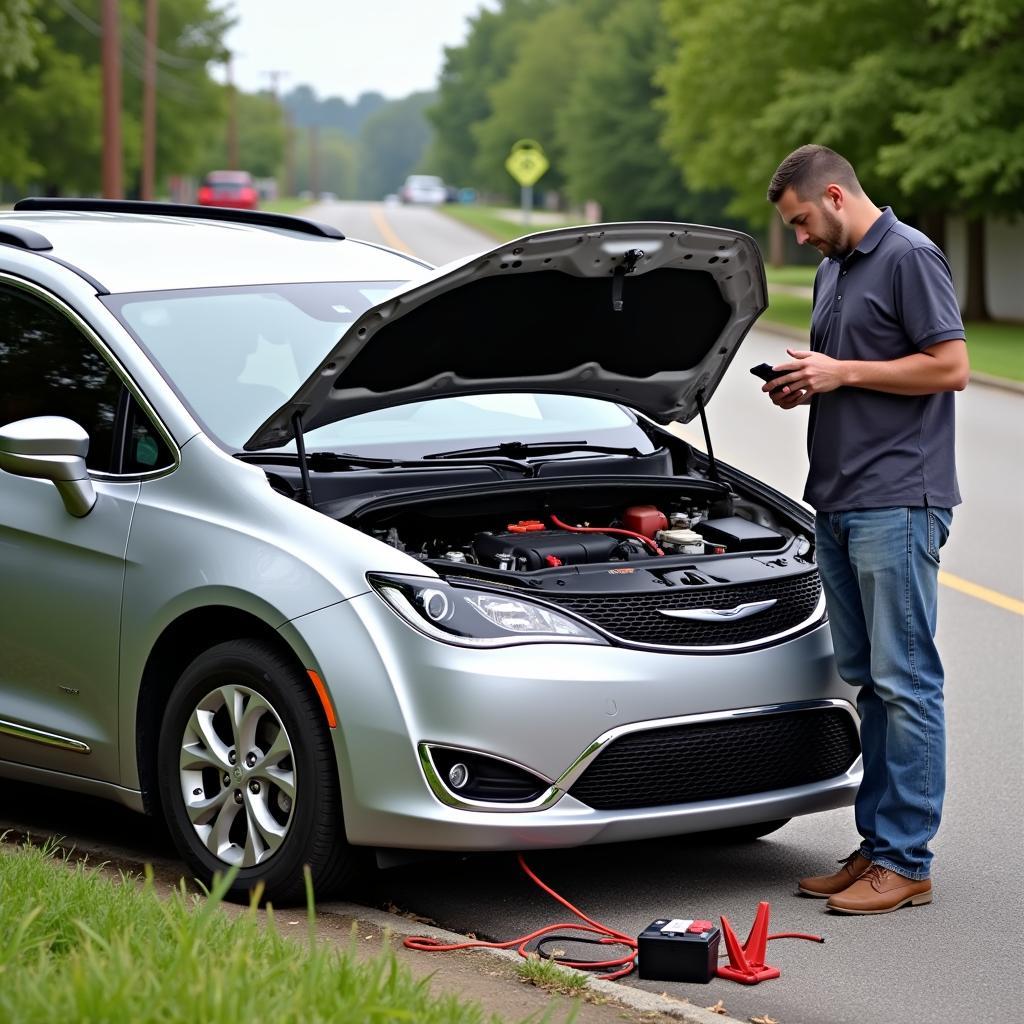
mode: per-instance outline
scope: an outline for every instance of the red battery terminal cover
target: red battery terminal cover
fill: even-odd
[[[693,933],[698,934],[710,931],[714,926],[710,920],[694,920],[687,930],[688,933]]]
[[[521,533],[541,531],[546,529],[545,524],[537,520],[523,520],[513,524],[508,524],[508,531],[514,533]]]
[[[653,540],[658,531],[667,529],[669,524],[666,515],[653,505],[639,505],[627,507],[622,514],[623,525],[626,529],[647,537]]]

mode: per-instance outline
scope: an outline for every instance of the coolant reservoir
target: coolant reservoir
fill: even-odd
[[[705,550],[705,542],[703,537],[695,531],[690,529],[670,529],[659,531],[656,536],[657,543],[665,550],[683,554],[703,554]]]

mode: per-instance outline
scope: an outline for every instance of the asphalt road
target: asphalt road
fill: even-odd
[[[802,818],[759,842],[735,846],[682,839],[532,854],[528,861],[544,880],[590,916],[633,935],[658,917],[728,917],[743,939],[759,900],[771,902],[771,930],[825,933],[826,945],[785,939],[769,944],[768,961],[782,968],[782,977],[751,988],[720,980],[704,986],[623,981],[708,1006],[721,999],[732,1018],[766,1014],[784,1024],[924,1024],[938,1021],[1003,1022],[1021,1018],[1024,891],[1017,871],[1024,830],[1019,806],[1024,764],[1024,616],[1006,599],[1024,600],[1024,477],[1019,470],[1024,442],[1024,396],[975,385],[958,398],[960,478],[964,499],[943,557],[939,640],[946,664],[950,770],[944,821],[935,845],[935,903],[878,917],[828,916],[821,902],[795,896],[794,878],[825,869],[856,846],[850,810]],[[510,854],[466,858],[442,857],[383,873],[365,900],[374,905],[394,904],[454,930],[502,940],[566,918],[566,912],[524,877]],[[804,472],[804,411],[781,412],[760,395],[747,366],[781,360],[785,339],[757,331],[747,341],[708,408],[715,453],[792,494],[800,494]],[[34,787],[4,785],[0,821],[29,823],[35,831],[102,838],[148,857],[172,855],[161,828],[115,807]],[[309,215],[336,223],[350,235],[379,241],[439,264],[488,246],[487,240],[431,210],[338,202],[319,206]],[[679,429],[702,446],[699,427]]]

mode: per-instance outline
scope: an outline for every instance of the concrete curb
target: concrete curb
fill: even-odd
[[[588,988],[591,992],[638,1012],[655,1012],[691,1024],[743,1024],[738,1019],[710,1011],[685,1001],[620,984],[591,977]],[[452,944],[469,941],[466,936],[385,912],[346,902],[318,903],[317,913],[333,915],[366,923],[399,936],[427,936]],[[499,958],[507,963],[518,964],[522,959],[515,951],[494,949],[469,950],[474,954]]]
[[[970,375],[970,383],[974,385],[981,385],[1024,395],[1024,382],[1014,380],[976,371],[972,371]],[[755,329],[800,342],[805,345],[809,344],[808,331],[769,321],[758,320],[755,325]]]

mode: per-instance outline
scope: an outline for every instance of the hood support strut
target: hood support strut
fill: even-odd
[[[296,410],[292,417],[292,423],[296,445],[302,487],[297,497],[305,505],[313,507],[311,482],[302,426],[302,411]]]
[[[709,462],[708,475],[711,480],[719,481],[719,477],[711,442],[709,429],[705,411],[705,406],[703,392],[698,391],[696,395],[696,400],[705,440],[707,454]]]

